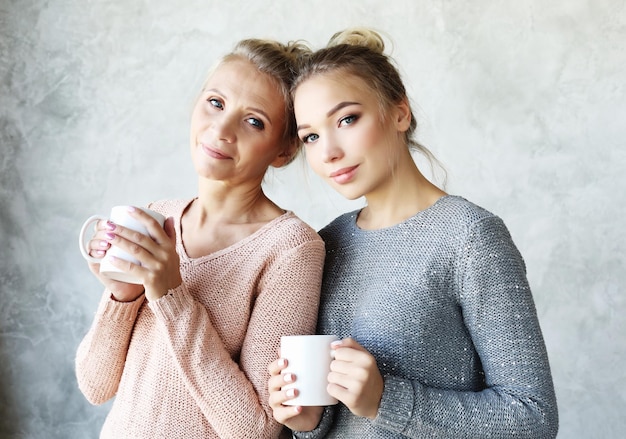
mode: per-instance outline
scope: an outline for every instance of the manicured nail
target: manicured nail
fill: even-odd
[[[331,341],[331,346],[334,347],[341,346],[342,342],[341,340],[337,340],[332,342]]]
[[[108,242],[103,240],[104,241],[100,241],[99,244],[100,247],[106,248],[110,245],[109,244]]]
[[[291,373],[286,373],[288,374],[284,374],[284,378],[285,382],[290,383],[294,381],[294,375]]]
[[[110,233],[106,233],[105,235],[109,240],[113,240],[116,236],[115,234],[108,232]]]
[[[127,208],[128,212],[135,212],[136,208],[133,206],[128,206]]]
[[[286,396],[290,398],[294,397],[295,395],[295,389],[291,388],[291,389],[286,390]]]
[[[281,367],[281,368],[286,366],[286,360],[284,358],[280,358],[278,361],[278,366]]]
[[[115,230],[116,226],[115,224],[110,221],[107,221],[105,228],[110,231],[111,231]]]
[[[100,256],[103,256],[106,252],[102,250],[96,250],[95,253]]]

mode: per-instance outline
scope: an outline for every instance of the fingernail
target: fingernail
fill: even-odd
[[[112,231],[115,230],[116,226],[115,224],[110,221],[107,221],[105,228],[108,230]]]
[[[278,366],[280,367],[284,367],[286,364],[286,360],[284,358],[280,358],[278,361]]]
[[[104,235],[108,238],[106,239],[113,240],[116,236],[116,235],[112,233],[107,233]]]
[[[284,375],[284,380],[289,383],[294,381],[294,375],[292,373],[288,373]]]
[[[291,398],[295,396],[295,389],[289,389],[287,390],[286,391],[286,396],[290,398]]]
[[[133,206],[127,206],[128,213],[129,212],[133,212],[137,209]]]
[[[96,250],[95,253],[100,256],[101,256],[105,254],[105,251],[101,250]]]
[[[100,241],[99,244],[99,246],[105,248],[109,246],[109,243],[106,241]]]
[[[331,346],[334,347],[340,346],[342,342],[340,341],[342,340],[338,340],[331,342]]]

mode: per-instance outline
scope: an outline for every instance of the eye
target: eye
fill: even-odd
[[[252,126],[260,130],[263,130],[265,126],[262,120],[255,118],[251,117],[245,120]]]
[[[209,104],[218,109],[223,109],[223,104],[219,99],[215,98],[208,98],[207,101]]]
[[[302,137],[301,139],[304,144],[307,144],[312,143],[319,139],[319,135],[315,134],[316,133],[312,133]]]
[[[339,126],[344,126],[352,124],[358,120],[358,116],[356,115],[350,115],[343,117],[339,122]]]

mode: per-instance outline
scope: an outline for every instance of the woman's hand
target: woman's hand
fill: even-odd
[[[352,338],[347,338],[332,343],[335,355],[331,365],[331,371],[328,376],[329,385],[327,389],[330,395],[342,402],[354,415],[372,419],[376,417],[382,396],[384,383],[375,359],[370,353]]]
[[[91,254],[95,257],[103,257],[107,249],[112,245],[118,247],[140,261],[141,266],[118,258],[112,258],[111,264],[123,271],[132,274],[142,281],[143,286],[129,284],[113,281],[97,274],[97,264],[90,264],[90,268],[107,288],[111,289],[116,299],[121,301],[134,300],[145,290],[147,300],[155,300],[165,295],[169,289],[175,288],[183,282],[180,273],[180,260],[175,248],[176,244],[175,232],[172,218],[167,219],[163,227],[155,220],[140,209],[129,210],[129,215],[146,225],[150,237],[118,225],[106,222],[98,222],[98,231],[90,243]]]
[[[270,374],[270,378],[268,382],[269,398],[269,403],[273,411],[274,418],[279,422],[292,430],[299,431],[309,431],[314,429],[319,423],[323,411],[323,407],[315,406],[291,406],[283,405],[285,402],[296,397],[298,393],[297,389],[281,390],[282,387],[295,381],[296,377],[291,373],[283,374],[281,372],[287,365],[287,360],[280,358],[273,362],[267,367]]]
[[[143,294],[144,290],[143,285],[133,284],[123,282],[115,280],[100,274],[100,263],[88,262],[89,269],[103,285],[106,289],[110,291],[115,299],[121,302],[128,302],[133,301]],[[107,251],[112,247],[107,234],[115,229],[115,225],[106,221],[101,221],[96,222],[95,232],[88,244],[89,254],[92,258],[101,259],[105,258]]]

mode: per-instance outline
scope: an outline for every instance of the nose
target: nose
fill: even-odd
[[[236,122],[235,117],[223,113],[220,117],[216,118],[211,125],[211,130],[215,133],[217,138],[221,141],[228,143],[234,143],[237,137],[236,134]]]
[[[322,160],[326,163],[331,163],[342,158],[344,154],[342,149],[333,137],[328,137],[323,141],[322,150]]]

